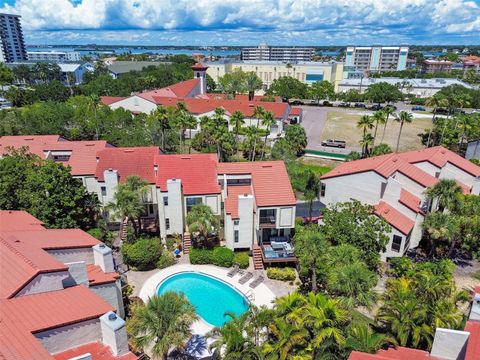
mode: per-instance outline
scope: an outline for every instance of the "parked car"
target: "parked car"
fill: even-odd
[[[350,107],[348,103],[344,102],[340,102],[342,103],[339,103],[338,107]]]
[[[442,108],[435,108],[432,112],[436,114],[447,114],[449,113],[448,109]]]
[[[398,110],[396,109],[398,108],[394,105],[389,104],[384,107],[386,108],[390,108],[394,111]]]
[[[294,100],[290,102],[289,101],[290,105],[294,105],[296,106],[301,105],[305,105],[305,103],[303,101],[299,100]]]
[[[426,111],[426,108],[422,106],[412,106],[412,109],[410,110],[415,111]]]
[[[380,105],[378,104],[374,104],[369,107],[368,108],[368,109],[376,111],[379,110],[383,109],[384,108]]]
[[[346,146],[346,142],[341,140],[332,139],[328,139],[326,140],[321,142],[322,147],[323,146],[330,147],[345,148]]]
[[[355,103],[354,106],[356,108],[364,108],[367,106],[363,103]]]
[[[327,101],[323,101],[322,105],[324,106],[333,107],[333,104],[331,102]]]

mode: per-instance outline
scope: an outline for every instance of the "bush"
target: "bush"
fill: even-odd
[[[241,269],[245,269],[248,268],[249,264],[249,257],[248,252],[238,252],[234,254],[234,258],[233,263],[238,265]]]
[[[156,264],[157,268],[161,269],[174,265],[176,262],[176,260],[173,254],[169,252],[165,252],[165,250],[161,255]]]
[[[296,278],[296,273],[294,269],[290,268],[277,268],[271,267],[267,269],[267,277],[271,279],[285,281],[294,281]]]
[[[177,246],[177,238],[173,237],[167,237],[166,242],[166,246],[169,251],[174,251]]]
[[[213,250],[213,264],[218,266],[227,267],[231,267],[233,263],[234,257],[234,252],[231,250],[227,248],[223,247],[218,247]]]
[[[157,262],[160,258],[162,251],[160,240],[157,239],[140,238],[133,243],[127,243],[123,244],[122,249],[122,253],[124,262],[129,265],[135,267],[136,269],[141,271],[148,270],[155,268]]]
[[[190,259],[191,264],[211,264],[223,267],[231,267],[233,263],[234,257],[233,251],[227,248],[223,247],[218,247],[212,250],[208,249],[199,249],[191,248],[189,253]]]

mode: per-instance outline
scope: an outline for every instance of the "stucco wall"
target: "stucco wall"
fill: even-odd
[[[91,247],[86,248],[66,249],[47,250],[47,252],[61,262],[66,263],[85,261],[88,264],[93,264],[94,260],[93,251]]]
[[[102,336],[99,318],[54,329],[34,334],[34,335],[40,342],[44,348],[52,354],[60,353],[74,347],[93,342],[102,342]]]
[[[425,187],[399,172],[396,172],[393,176],[397,181],[401,183],[403,188],[404,188],[410,192],[414,195],[422,198],[424,195]]]
[[[109,107],[113,109],[122,108],[135,112],[149,113],[156,109],[157,105],[153,103],[138,96],[133,96],[111,104]]]
[[[424,171],[430,175],[434,177],[437,177],[437,172],[440,172],[440,168],[437,167],[429,162],[425,161],[425,162],[414,163],[413,165],[419,168]]]
[[[392,230],[390,234],[388,234],[389,238],[389,242],[386,246],[386,250],[385,252],[381,254],[381,260],[385,262],[387,258],[394,257],[399,257],[403,256],[405,243],[406,236],[396,229],[392,227]],[[398,235],[398,236],[402,237],[402,241],[401,245],[400,250],[399,252],[393,251],[392,248],[393,237],[394,235]]]
[[[69,277],[68,271],[62,271],[60,272],[56,272],[41,274],[38,275],[33,279],[17,293],[16,297],[52,291],[61,290],[63,289],[63,281]]]
[[[474,185],[475,177],[468,173],[462,170],[454,165],[450,163],[446,163],[446,165],[444,166],[440,172],[440,174],[439,178],[442,179],[454,179],[459,181],[465,184],[470,187]]]
[[[124,317],[124,308],[121,290],[120,279],[115,282],[106,284],[90,286],[90,289],[105,300],[117,310],[117,314],[122,318]]]

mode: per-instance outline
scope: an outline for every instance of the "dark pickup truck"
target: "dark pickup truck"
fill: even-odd
[[[323,146],[330,147],[345,148],[346,146],[346,142],[341,140],[332,139],[328,139],[326,140],[321,142],[322,147]]]

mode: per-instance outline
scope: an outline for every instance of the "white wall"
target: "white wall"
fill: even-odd
[[[475,177],[464,171],[452,164],[447,162],[445,166],[441,169],[439,179],[452,179],[457,180],[470,187],[472,187],[475,181]]]
[[[393,174],[393,178],[399,182],[402,186],[404,188],[415,196],[423,198],[425,189],[427,189],[422,185],[421,185],[408,177],[399,172],[395,172],[397,173]]]
[[[52,354],[59,353],[78,346],[93,342],[102,342],[102,336],[99,319],[94,319],[74,324],[61,327],[55,329],[37,333],[34,335],[45,349]]]
[[[325,185],[325,196],[321,197],[321,201],[326,205],[334,204],[338,202],[348,202],[355,199],[364,203],[372,205],[376,204],[380,201],[381,187],[382,184],[388,180],[372,171],[368,172],[354,174],[321,180]]]
[[[402,257],[404,253],[406,236],[402,233],[393,227],[391,227],[392,230],[390,234],[388,234],[390,240],[386,246],[386,250],[385,252],[381,254],[381,260],[385,262],[387,258],[394,257]],[[402,239],[402,240],[399,252],[393,251],[392,248],[393,236],[395,235],[399,235]]]
[[[132,96],[127,98],[111,104],[109,105],[111,109],[123,108],[129,110],[133,112],[150,113],[157,108],[156,104],[152,102],[142,98],[138,96]]]
[[[51,291],[62,290],[63,288],[63,281],[69,277],[68,271],[62,271],[60,272],[53,272],[49,273],[39,274],[20,290],[15,297],[17,297],[39,293],[42,293]]]
[[[125,314],[124,313],[124,307],[121,289],[121,284],[119,278],[116,282],[105,284],[90,286],[90,290],[91,290],[95,293],[101,297],[111,305],[116,311],[119,316],[123,318]]]
[[[246,196],[240,195],[238,201],[238,212],[240,217],[238,225],[233,225],[233,230],[239,230],[239,239],[238,243],[233,243],[235,249],[246,248],[251,249],[254,241],[253,237],[254,231],[254,199],[253,195],[248,195]]]
[[[422,162],[411,164],[419,168],[424,171],[430,175],[434,177],[437,177],[437,172],[440,172],[440,168],[439,168],[436,166],[427,161],[423,162]]]

